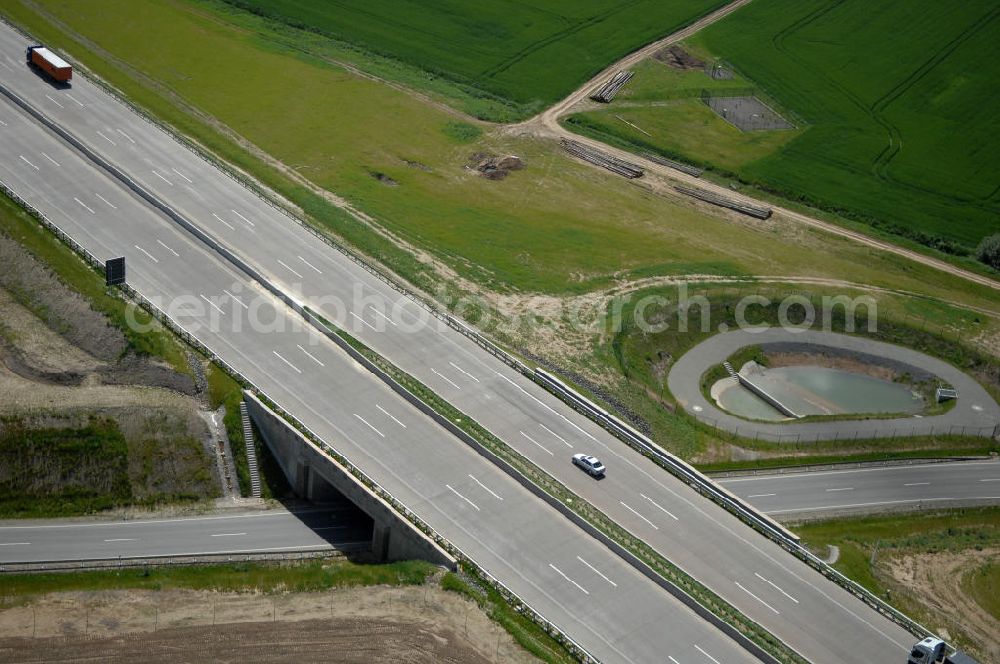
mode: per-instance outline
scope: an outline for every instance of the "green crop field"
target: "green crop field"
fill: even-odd
[[[794,111],[804,125],[798,130],[742,133],[693,100],[659,107],[622,108],[622,116],[654,135],[645,137],[603,111],[572,119],[570,124],[685,157],[759,185],[950,252],[967,253],[985,236],[1000,229],[1000,134],[996,131],[1000,108],[995,82],[1000,74],[1000,60],[988,57],[1000,40],[1000,7],[990,0],[946,4],[929,0],[895,0],[874,6],[862,0],[777,0],[753,3],[691,38],[689,46],[697,53],[721,58],[784,108]],[[649,89],[659,82],[663,101],[685,95],[678,92],[718,84],[699,70],[682,75],[661,73],[657,82],[647,73],[639,82],[645,98],[650,98]],[[775,139],[754,138],[768,133]]]
[[[302,27],[404,62],[517,104],[526,112],[537,111],[557,100],[620,57],[667,34],[724,4],[723,0],[587,0],[541,0],[530,3],[508,0],[486,3],[463,0],[395,0],[373,3],[351,0],[225,0],[232,4],[297,27]]]
[[[585,292],[627,279],[677,274],[791,274],[835,278],[928,292],[948,299],[993,306],[994,292],[825,234],[761,224],[737,223],[661,196],[566,157],[551,142],[484,130],[481,136],[456,130],[454,115],[393,88],[360,77],[289,47],[275,36],[272,23],[242,12],[219,14],[217,5],[175,0],[105,0],[100,7],[64,0],[7,3],[2,12],[34,32],[37,38],[78,58],[136,101],[233,162],[250,171],[300,205],[318,222],[432,291],[436,284],[423,277],[412,259],[403,261],[379,236],[273,171],[197,119],[206,116],[215,119],[321,187],[345,197],[394,235],[490,290],[561,294]],[[501,182],[487,181],[465,168],[472,153],[519,154],[528,166]],[[204,43],[220,61],[242,63],[239,77],[223,67],[205,67]],[[373,172],[389,175],[398,185],[390,187],[372,176]]]

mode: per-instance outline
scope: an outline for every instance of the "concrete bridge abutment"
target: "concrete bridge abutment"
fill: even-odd
[[[374,525],[371,552],[376,560],[384,562],[419,559],[454,569],[456,565],[455,559],[398,513],[391,505],[373,492],[344,467],[251,393],[244,391],[244,398],[250,416],[295,493],[301,497],[314,502],[327,502],[346,498],[372,519]]]

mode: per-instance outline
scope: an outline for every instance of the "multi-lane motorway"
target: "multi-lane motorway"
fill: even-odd
[[[186,328],[471,557],[603,661],[746,661],[748,655],[610,552],[410,406],[327,341],[292,323],[298,320],[250,280],[4,99],[0,107],[0,178],[100,258],[127,256],[131,286],[173,312]],[[448,327],[432,324],[423,306],[398,293],[79,76],[71,89],[54,89],[23,65],[24,39],[0,27],[0,81],[274,282],[334,320],[424,383],[812,661],[837,661],[849,642],[852,655],[863,661],[896,661],[912,640],[910,635],[671,476]],[[595,482],[570,466],[568,456],[577,451],[601,454],[611,469],[606,481]]]
[[[614,554],[584,533],[478,454],[455,439],[345,355],[341,349],[303,326],[297,317],[193,239],[6,102],[0,100],[0,153],[11,158],[0,163],[0,178],[98,257],[128,256],[130,285],[177,317],[190,332],[300,419],[434,528],[603,662],[656,662],[665,654],[679,662],[748,662],[753,657]],[[94,547],[118,536],[78,549],[73,538],[63,540],[61,549],[50,539],[46,558],[88,557]],[[41,548],[39,537],[1,530],[2,550]],[[71,96],[86,108],[102,102],[79,84],[55,99]],[[240,206],[236,210],[250,218],[251,210]]]
[[[771,473],[733,478],[716,478],[718,482],[762,511],[779,518],[787,518],[844,513],[883,511],[887,509],[940,508],[956,506],[1000,503],[1000,460],[958,463],[942,463],[775,474]]]

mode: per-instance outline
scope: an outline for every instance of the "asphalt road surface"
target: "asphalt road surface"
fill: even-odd
[[[352,507],[347,509],[316,509],[301,511],[274,510],[193,517],[144,519],[125,521],[83,521],[75,520],[12,522],[0,522],[0,564],[52,562],[171,556],[184,557],[223,554],[239,554],[336,549],[371,542],[372,523]]]
[[[218,259],[203,246],[6,103],[0,99],[0,153],[13,160],[0,160],[0,178],[99,257],[127,256],[131,285],[182,321],[185,328],[291,412],[481,566],[603,662],[652,662],[666,654],[680,662],[754,662],[747,652],[467,446],[454,439],[325,338],[318,336],[290,311]],[[47,544],[46,558],[86,557],[111,536],[82,551],[73,538]],[[3,550],[41,547],[39,536],[3,532]],[[247,528],[228,528],[207,534],[248,532]],[[251,324],[244,317],[252,310],[263,323]],[[92,103],[76,86],[72,95]]]
[[[1000,406],[972,377],[947,363],[910,349],[857,336],[810,330],[796,330],[774,327],[764,330],[744,329],[718,334],[695,346],[677,360],[667,377],[670,391],[689,414],[712,426],[747,437],[791,443],[820,440],[888,438],[933,434],[964,434],[991,437],[1000,420]],[[959,396],[953,408],[941,415],[887,419],[843,420],[774,423],[747,420],[725,412],[701,393],[701,378],[707,369],[722,362],[742,347],[776,342],[790,342],[832,347],[886,358],[928,371],[956,389]]]
[[[941,508],[963,505],[1000,504],[1000,461],[973,462],[928,464],[759,475],[716,479],[721,484],[765,513],[780,518],[825,514],[872,512],[890,509]]]
[[[0,108],[0,177],[101,258],[126,255],[131,284],[149,298],[160,297],[164,308],[183,299],[195,312],[183,322],[190,331],[524,599],[605,661],[660,661],[674,648],[678,661],[711,661],[697,649],[708,643],[729,654],[719,661],[742,661],[746,655],[514,482],[433,424],[333,347],[307,330],[290,329],[295,318],[282,316],[259,288],[192,240],[5,102]],[[416,377],[812,661],[836,661],[847,642],[860,660],[895,661],[914,639],[907,633],[686,486],[455,331],[429,318],[422,306],[396,292],[79,76],[70,90],[53,88],[25,67],[21,57],[26,41],[0,28],[0,74],[4,83],[268,276]],[[570,465],[569,456],[576,451],[598,453],[610,467],[608,478],[597,483]],[[264,312],[265,326],[246,322],[255,307]]]

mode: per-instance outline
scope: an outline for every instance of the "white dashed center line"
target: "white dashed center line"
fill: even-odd
[[[737,581],[735,582],[737,586],[749,595],[776,614],[780,615],[780,612],[766,602],[762,599],[750,591]]]
[[[621,505],[637,516],[644,521],[649,525],[655,530],[659,530],[659,528],[648,519],[639,513],[634,509],[622,501],[619,501]]]
[[[144,254],[155,263],[156,263],[160,262],[156,258],[147,251],[141,247],[137,245],[134,245],[135,248],[140,251]]]
[[[201,299],[202,299],[222,314],[224,315],[225,311],[215,303],[213,302],[207,297],[203,294],[200,294]]]
[[[373,431],[381,437],[386,437],[381,431],[371,424],[361,416],[354,412],[354,416],[366,425]]]
[[[521,430],[519,433],[525,438],[547,453],[551,456],[554,456],[553,452],[552,452],[530,436]]]
[[[171,167],[171,171],[186,181],[190,184],[193,184],[193,181],[185,175],[176,169]]]
[[[469,474],[468,476],[482,488],[493,496],[502,502],[503,498],[493,491],[487,487],[479,480],[473,475]]]
[[[431,368],[432,372],[444,380],[457,389],[461,390],[460,386],[453,381],[436,370],[437,369]]]
[[[310,268],[319,274],[322,274],[322,271],[317,268],[306,260],[306,259],[299,255],[297,256],[299,259],[301,261]]]
[[[558,568],[549,562],[549,566],[567,581],[571,583],[584,593],[588,595],[590,594],[586,589],[576,582],[570,578]]]
[[[278,263],[300,279],[305,278],[301,274],[296,271],[281,260],[277,259]]]
[[[447,484],[445,486],[453,493],[460,498],[477,510],[477,511],[481,511],[479,507],[472,501],[460,493],[452,487]]]
[[[113,209],[117,209],[117,207],[101,195],[99,193],[95,193],[95,196],[105,203],[106,204]]]
[[[315,362],[321,366],[325,367],[324,363],[310,353],[304,348],[301,345],[297,344],[297,347],[306,355]]]
[[[659,509],[669,516],[675,520],[680,520],[676,516],[649,497],[644,494],[640,493],[641,498],[642,497]]]
[[[376,404],[377,409],[390,418],[403,428],[407,428],[407,426],[401,421],[386,410],[380,405]]]
[[[539,426],[547,432],[559,440],[572,449],[573,445],[571,444],[561,436],[553,431],[549,428],[543,424],[539,423]]]
[[[595,568],[590,564],[579,556],[576,558],[582,563],[589,568],[596,574],[602,578],[614,587],[617,587],[617,584]]]
[[[235,230],[234,226],[233,226],[224,220],[215,213],[212,213],[212,216],[229,228],[231,230]]]
[[[294,370],[300,374],[303,372],[285,358],[279,354],[276,350],[272,350],[273,354]]]
[[[179,254],[171,248],[158,239],[157,241],[162,247],[166,249],[170,252],[176,257],[179,257]]]

